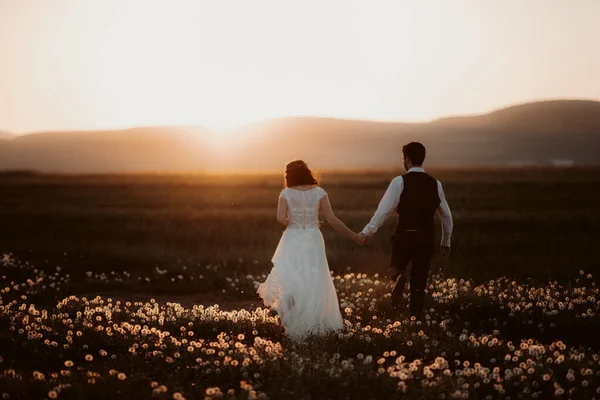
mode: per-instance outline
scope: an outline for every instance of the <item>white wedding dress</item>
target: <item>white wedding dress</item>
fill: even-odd
[[[292,339],[300,340],[311,334],[321,334],[342,329],[344,325],[340,311],[336,292],[332,281],[326,256],[323,237],[319,228],[318,220],[320,201],[327,194],[322,188],[317,187],[304,191],[286,188],[280,194],[288,203],[288,226],[281,238],[272,260],[274,266],[265,282],[260,285],[257,291],[265,304],[277,311],[282,325]]]

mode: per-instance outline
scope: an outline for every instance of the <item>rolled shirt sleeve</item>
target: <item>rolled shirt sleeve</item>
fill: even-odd
[[[447,202],[443,189],[441,182],[438,181],[438,195],[440,200],[440,204],[437,210],[437,213],[440,219],[441,223],[442,232],[441,245],[447,247],[451,247],[451,238],[453,230],[453,221],[451,211]]]
[[[400,197],[403,190],[404,184],[402,176],[399,176],[392,180],[379,204],[378,208],[369,223],[365,227],[361,233],[369,237],[375,234],[389,216],[396,208],[399,202]]]

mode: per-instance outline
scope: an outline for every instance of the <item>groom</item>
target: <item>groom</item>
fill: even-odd
[[[440,182],[426,173],[422,167],[426,153],[425,147],[420,142],[411,142],[403,147],[403,162],[407,173],[392,180],[371,220],[361,233],[366,244],[377,231],[394,209],[398,212],[397,226],[392,239],[392,251],[390,265],[390,274],[395,283],[392,293],[392,305],[399,305],[407,278],[406,273],[407,265],[411,263],[410,284],[411,289],[410,304],[410,315],[419,318],[422,312],[426,285],[431,260],[434,253],[435,243],[434,215],[436,211],[440,218],[442,226],[441,253],[449,256],[453,222],[451,213]]]

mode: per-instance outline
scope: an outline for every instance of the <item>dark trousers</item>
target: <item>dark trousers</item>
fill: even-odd
[[[392,304],[398,305],[402,299],[402,295],[406,284],[407,278],[406,270],[410,262],[411,265],[410,280],[410,315],[420,317],[423,308],[426,285],[431,261],[434,251],[434,235],[431,231],[426,233],[407,231],[397,231],[392,238],[392,251],[390,265],[390,275],[395,284],[392,293]]]

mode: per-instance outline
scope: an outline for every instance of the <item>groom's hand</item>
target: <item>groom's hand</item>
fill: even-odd
[[[371,237],[363,234],[364,233],[360,233],[359,235],[360,239],[360,243],[359,244],[364,246],[365,245],[369,243],[371,239]]]
[[[450,255],[451,251],[451,248],[448,246],[440,246],[440,250],[442,255]]]

